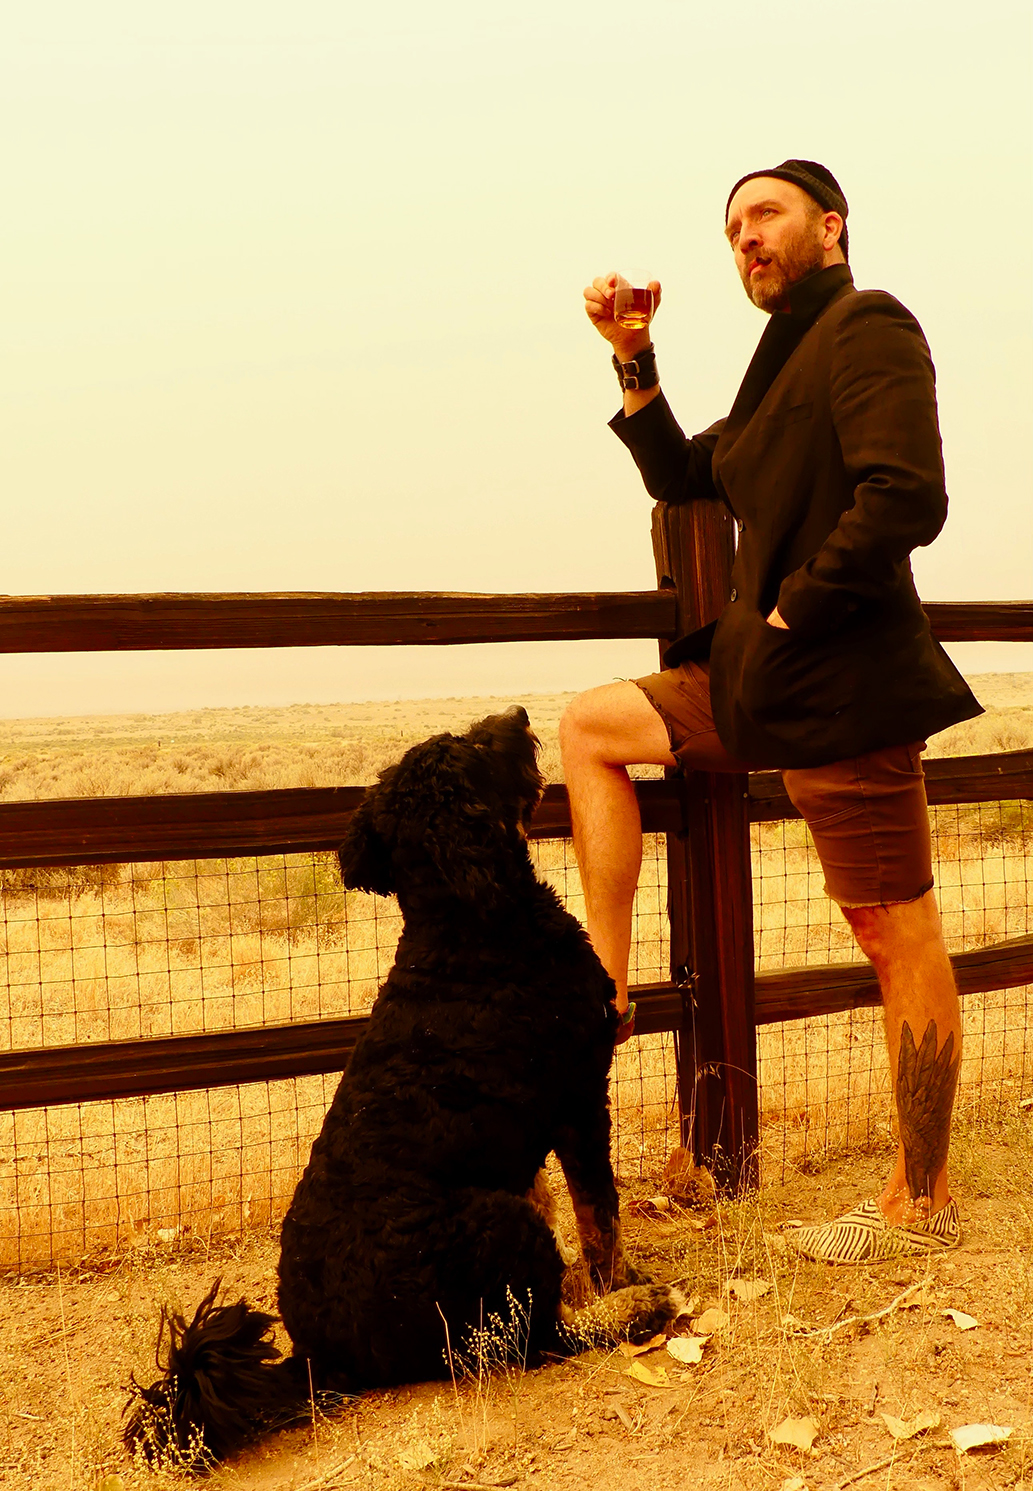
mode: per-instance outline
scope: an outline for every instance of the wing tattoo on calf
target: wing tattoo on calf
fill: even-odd
[[[954,1058],[954,1035],[951,1031],[938,1054],[936,1021],[930,1020],[920,1046],[916,1048],[912,1031],[906,1020],[902,1025],[896,1084],[896,1099],[909,1193],[913,1199],[930,1196],[935,1179],[946,1162],[949,1144],[950,1121],[960,1065],[960,1054]]]

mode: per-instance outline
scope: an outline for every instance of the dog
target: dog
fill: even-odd
[[[275,1318],[246,1304],[218,1305],[215,1285],[191,1321],[166,1310],[164,1376],[148,1388],[137,1384],[125,1435],[129,1446],[203,1470],[262,1432],[308,1413],[311,1393],[351,1395],[370,1388],[445,1377],[486,1321],[496,1320],[522,1362],[571,1353],[601,1339],[648,1339],[675,1319],[684,1304],[678,1289],[640,1277],[623,1253],[610,1147],[608,1080],[617,1026],[613,986],[581,926],[533,871],[525,835],[544,788],[527,713],[517,707],[474,724],[464,735],[440,734],[412,748],[368,790],[350,823],[339,857],[345,887],[397,898],[405,921],[395,960],[329,1109],[282,1226],[278,1306],[293,1352],[282,1359],[270,1339]],[[551,1202],[540,1171],[552,1151],[560,1161],[573,1204],[585,1263],[600,1297],[576,1312],[563,1301],[565,1261],[550,1223]]]

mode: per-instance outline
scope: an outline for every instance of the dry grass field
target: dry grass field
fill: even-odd
[[[364,784],[411,744],[439,730],[460,729],[486,713],[523,702],[544,745],[542,765],[550,781],[562,780],[557,742],[558,720],[573,694],[551,694],[527,698],[439,699],[331,705],[302,705],[281,709],[250,707],[199,710],[165,715],[133,715],[0,721],[0,801],[141,794]],[[930,755],[956,755],[1022,748],[1033,742],[1033,674],[989,674],[969,680],[987,711],[982,717],[942,733],[930,745]]]
[[[776,1229],[785,1216],[821,1217],[876,1185],[892,1130],[878,1011],[865,1010],[760,1030],[763,1190],[758,1198],[702,1216],[647,1207],[629,1220],[633,1246],[659,1277],[687,1276],[701,1306],[721,1302],[730,1316],[695,1369],[672,1366],[660,1385],[629,1377],[626,1358],[598,1353],[535,1373],[373,1395],[338,1417],[280,1436],[211,1483],[267,1491],[481,1486],[764,1487],[1033,1487],[1030,1401],[1033,1057],[1027,989],[966,1000],[966,1053],[955,1169],[975,1247],[921,1272],[905,1264],[842,1277],[791,1262]],[[129,1464],[118,1448],[118,1416],[129,1371],[147,1375],[158,1301],[194,1303],[214,1272],[256,1299],[272,1299],[276,1227],[334,1087],[330,1077],[0,1115],[0,1246],[9,1369],[0,1382],[0,1485],[97,1491],[158,1491],[180,1480]],[[298,856],[3,873],[0,877],[0,1042],[10,1048],[129,1038],[335,1015],[367,1009],[392,959],[400,922],[393,904],[343,892],[329,856]],[[205,711],[171,716],[0,722],[0,800],[364,783],[417,738],[466,723],[511,700],[434,700],[415,703]],[[951,947],[972,947],[1030,930],[1032,824],[1014,803],[938,810],[935,822],[939,890]],[[755,935],[760,968],[852,958],[850,936],[822,893],[820,868],[799,823],[754,828]],[[615,1152],[625,1203],[651,1195],[678,1130],[672,1039],[655,1035],[622,1047],[614,1070]],[[988,714],[936,739],[935,754],[963,754],[1033,745],[1033,675],[977,679]],[[666,966],[666,868],[662,840],[648,840],[636,909],[635,980],[660,978]],[[569,843],[536,844],[539,868],[578,915],[584,908]],[[1001,1451],[958,1456],[946,1430],[974,1419],[1013,1427]],[[560,777],[555,728],[569,695],[527,700],[550,779]],[[818,1432],[811,1452],[777,1446],[768,1435],[786,1416],[812,1418]],[[906,1418],[935,1408],[941,1425],[909,1440],[893,1441],[881,1415]],[[727,1285],[736,1278],[763,1278],[772,1287],[750,1304],[731,1305]],[[961,1335],[943,1309],[962,1308],[981,1322]]]

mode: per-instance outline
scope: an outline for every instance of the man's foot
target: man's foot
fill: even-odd
[[[618,1010],[618,1017],[619,1023],[615,1039],[615,1046],[622,1044],[630,1038],[635,1032],[635,1021],[636,1003],[632,1000],[623,1011]]]
[[[790,1226],[783,1234],[789,1247],[806,1259],[837,1265],[853,1265],[877,1262],[896,1257],[945,1251],[957,1247],[961,1239],[960,1221],[956,1202],[951,1198],[944,1207],[927,1220],[904,1225],[892,1225],[883,1215],[876,1200],[869,1199],[841,1217],[819,1226]]]

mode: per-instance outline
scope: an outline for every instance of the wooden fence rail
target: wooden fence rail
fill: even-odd
[[[489,642],[674,637],[682,628],[678,597],[671,587],[651,591],[627,592],[482,594],[415,592],[251,594],[247,593],[0,597],[0,652],[60,652],[291,647],[295,646],[440,645]],[[935,634],[942,640],[1033,641],[1033,602],[946,602],[926,605]]]
[[[0,804],[0,869],[236,857],[337,849],[365,787],[337,787],[16,802]],[[1033,798],[1033,749],[994,754],[930,759],[925,765],[930,805]],[[635,783],[645,833],[681,832],[685,784],[672,778]],[[749,774],[747,813],[753,823],[799,817],[785,792],[779,772],[764,772]],[[533,838],[567,837],[572,829],[566,788],[557,784],[548,787],[530,830]]]
[[[346,1064],[368,1016],[354,1016],[185,1035],[0,1052],[0,1109],[6,1111],[124,1098],[339,1072]],[[780,970],[755,976],[757,1025],[878,1005],[882,999],[870,964],[854,962]],[[951,957],[961,996],[1033,983],[1033,937],[1025,936]],[[695,985],[658,982],[633,986],[637,1035],[676,1030],[692,1020]]]
[[[0,652],[59,652],[290,647],[297,646],[439,645],[491,642],[673,637],[676,629],[676,598],[668,591],[639,592],[484,594],[417,592],[260,594],[177,594],[0,598]]]

